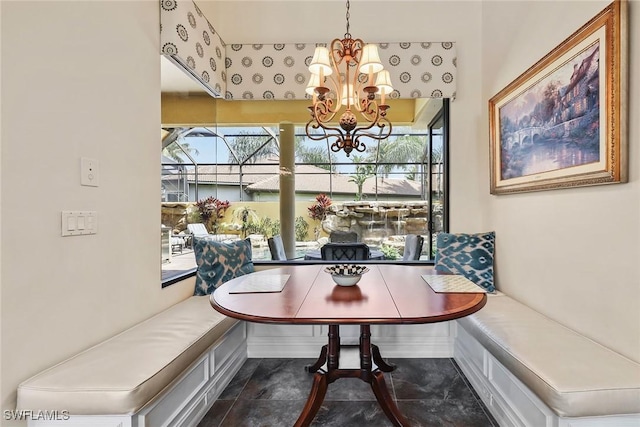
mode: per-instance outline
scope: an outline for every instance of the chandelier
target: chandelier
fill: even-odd
[[[366,137],[381,140],[386,138],[391,134],[392,126],[385,115],[390,106],[385,103],[385,96],[393,91],[388,70],[384,69],[379,57],[377,46],[373,44],[366,44],[360,39],[353,39],[349,31],[350,1],[346,1],[346,32],[343,39],[334,39],[328,48],[322,46],[316,47],[309,69],[311,76],[305,92],[312,96],[313,101],[310,107],[311,117],[305,128],[306,135],[313,140],[319,141],[325,140],[334,142],[329,146],[334,153],[343,150],[348,157],[353,150],[363,152],[367,146],[359,139]],[[324,134],[311,131],[322,127]],[[334,123],[334,118],[338,118],[338,126]],[[363,119],[359,124],[357,114]],[[378,104],[376,94],[381,95]]]

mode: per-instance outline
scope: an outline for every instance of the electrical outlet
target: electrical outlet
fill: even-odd
[[[83,157],[81,160],[81,185],[86,186],[90,186],[97,187],[99,182],[99,166],[97,160]]]

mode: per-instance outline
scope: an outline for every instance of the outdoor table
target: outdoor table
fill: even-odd
[[[322,260],[320,248],[316,250],[311,250],[305,253],[304,258],[306,260],[315,260],[319,261]],[[369,260],[384,260],[385,258],[383,253],[379,250],[371,249],[370,252]]]

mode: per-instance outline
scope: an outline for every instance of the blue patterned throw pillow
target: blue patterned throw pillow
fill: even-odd
[[[195,290],[194,295],[206,295],[210,294],[220,285],[234,278],[250,273],[254,272],[254,267],[252,261],[252,250],[250,240],[241,240],[229,243],[215,242],[212,238],[206,236],[202,237],[194,237],[194,250],[197,267]]]
[[[442,233],[437,236],[437,246],[435,262],[435,269],[439,271],[462,275],[473,282],[491,292],[495,292],[493,265],[495,241],[495,232],[490,232],[474,234],[464,234]]]

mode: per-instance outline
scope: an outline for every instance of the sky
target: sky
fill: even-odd
[[[229,151],[227,147],[220,138],[210,137],[187,137],[185,140],[191,148],[197,150],[197,153],[192,150],[191,155],[198,164],[215,163],[227,163],[229,156]],[[347,157],[343,150],[335,153],[336,163],[347,163],[352,164],[354,156],[365,156],[367,153],[352,152],[350,157]],[[248,128],[220,128],[216,130],[225,135],[235,135]],[[307,140],[306,144],[310,146],[315,146],[326,147],[326,141],[317,141]],[[338,165],[337,170],[346,173],[350,173],[354,170],[352,166],[342,165]],[[390,140],[402,135],[401,131],[408,131],[408,128],[395,128]],[[369,145],[377,144],[377,141],[371,139]],[[267,133],[263,131],[260,133],[265,135],[265,142]],[[260,128],[252,128],[257,130],[261,130]],[[273,130],[277,133],[277,127]]]

